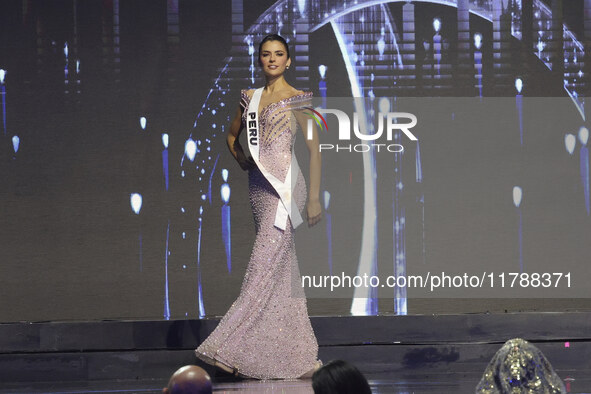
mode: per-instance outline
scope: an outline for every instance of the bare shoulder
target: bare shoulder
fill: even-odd
[[[302,95],[306,93],[306,92],[296,89],[292,87],[291,89],[287,90],[282,98],[283,99],[289,98]]]
[[[291,95],[301,95],[307,93],[301,90],[293,89],[293,94]]]

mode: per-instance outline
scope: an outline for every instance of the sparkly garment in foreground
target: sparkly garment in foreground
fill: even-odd
[[[544,355],[533,345],[522,339],[517,338],[507,341],[493,357],[476,389],[476,394],[559,394],[566,393],[564,384]]]
[[[240,294],[214,331],[196,350],[197,357],[210,364],[215,360],[237,370],[242,375],[259,379],[276,379],[297,378],[314,368],[317,360],[318,344],[309,320],[305,296],[301,287],[300,275],[295,252],[294,233],[289,217],[285,232],[274,225],[279,196],[258,168],[249,171],[249,195],[255,223],[256,237]],[[259,109],[260,147],[259,159],[264,168],[280,180],[284,180],[289,168],[296,130],[295,118],[290,115],[292,110],[311,105],[312,93],[303,93],[271,104]],[[306,188],[303,176],[300,171],[292,197],[301,213],[305,205]],[[247,109],[250,100],[246,92],[242,91],[241,105]],[[243,119],[243,126],[247,115],[245,109]]]

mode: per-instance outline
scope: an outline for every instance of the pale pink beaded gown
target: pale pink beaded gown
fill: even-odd
[[[274,225],[279,196],[258,168],[249,171],[249,195],[255,223],[256,237],[240,294],[214,331],[196,350],[197,356],[206,362],[218,361],[238,371],[240,375],[260,379],[275,379],[298,378],[314,368],[317,362],[318,344],[310,323],[305,296],[301,287],[300,275],[295,251],[294,232],[289,217],[285,232]],[[261,165],[279,179],[284,181],[289,168],[293,146],[296,136],[296,124],[290,110],[311,106],[312,93],[307,92],[273,103],[260,109],[260,149],[259,158]],[[300,171],[297,178],[293,199],[302,214],[305,205],[306,189],[304,178]],[[250,99],[245,91],[241,91],[241,105],[247,109]],[[242,120],[244,125],[246,114],[245,109]]]

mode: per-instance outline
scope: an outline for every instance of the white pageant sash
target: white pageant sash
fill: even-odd
[[[259,138],[260,134],[258,116],[258,109],[263,88],[260,88],[255,90],[247,109],[247,125],[248,137],[247,135],[249,149],[254,160],[261,172],[277,192],[280,198],[278,203],[274,225],[282,230],[286,230],[287,219],[290,215],[292,226],[294,229],[303,222],[298,208],[295,204],[292,199],[293,192],[297,181],[293,176],[299,174],[300,170],[292,147],[291,161],[285,181],[281,181],[265,169],[260,162],[259,157]]]

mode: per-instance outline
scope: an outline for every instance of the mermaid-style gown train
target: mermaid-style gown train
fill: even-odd
[[[240,375],[260,379],[276,379],[297,378],[314,369],[317,361],[318,344],[310,323],[295,252],[294,233],[289,216],[285,231],[274,226],[279,196],[258,168],[249,171],[249,196],[255,223],[256,237],[239,296],[211,335],[196,350],[196,355],[205,362],[212,364],[218,362],[237,371]],[[311,93],[303,93],[271,104],[262,109],[259,116],[260,148],[259,158],[261,165],[279,179],[285,179],[290,164],[296,129],[291,110],[310,105]],[[300,170],[292,197],[301,213],[305,205],[306,189],[304,178]],[[250,97],[242,90],[241,105],[247,109]],[[246,109],[242,119],[244,124],[246,117]]]

